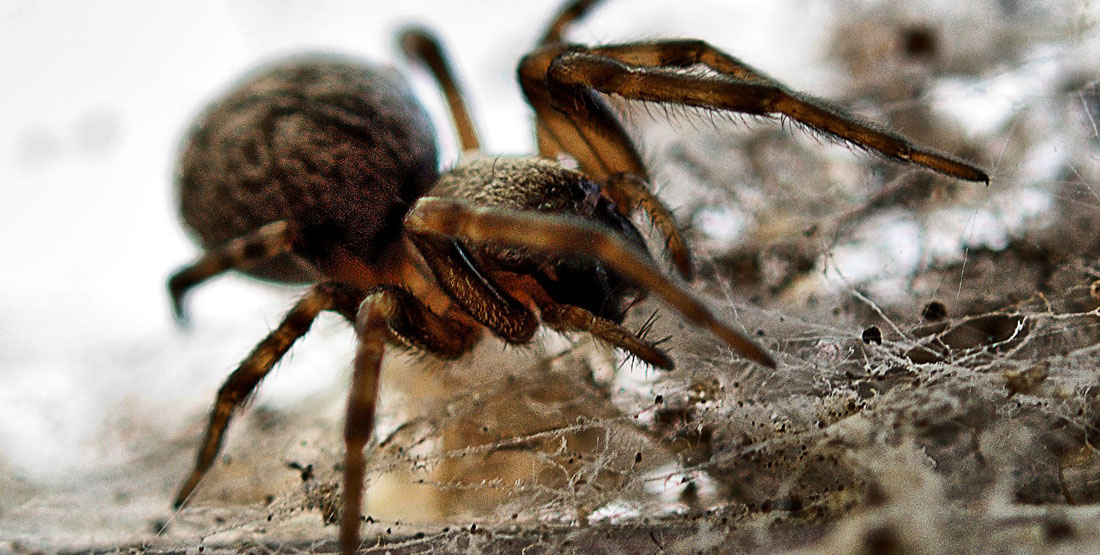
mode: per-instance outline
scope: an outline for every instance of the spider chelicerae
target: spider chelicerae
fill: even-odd
[[[595,5],[598,0],[574,0],[563,7],[518,69],[519,83],[535,113],[538,157],[480,157],[478,137],[438,42],[426,29],[410,29],[400,36],[404,52],[430,69],[446,96],[464,155],[453,168],[439,173],[432,128],[400,77],[357,60],[325,56],[291,58],[252,74],[200,118],[185,142],[178,173],[182,217],[206,249],[202,257],[170,277],[169,287],[177,316],[183,319],[183,299],[188,289],[226,270],[238,270],[267,280],[313,284],[274,330],[256,346],[219,389],[194,468],[176,495],[176,507],[186,502],[216,458],[232,415],[322,311],[335,311],[354,324],[358,340],[345,423],[344,499],[339,532],[344,553],[357,548],[365,467],[364,450],[372,435],[381,363],[386,342],[400,343],[449,360],[461,356],[486,331],[511,344],[528,343],[541,323],[556,330],[586,332],[654,366],[670,370],[674,363],[659,347],[621,326],[628,308],[649,292],[750,360],[774,368],[775,362],[763,348],[717,317],[706,306],[656,267],[630,217],[641,209],[664,239],[674,268],[686,281],[694,277],[691,252],[666,205],[649,190],[649,174],[635,146],[602,95],[764,116],[782,115],[832,138],[964,180],[988,182],[987,174],[970,164],[926,148],[814,98],[790,90],[747,65],[699,40],[664,40],[590,47],[563,43],[563,31]],[[563,155],[576,161],[576,171],[558,163]]]

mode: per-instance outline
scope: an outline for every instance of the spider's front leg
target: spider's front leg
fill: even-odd
[[[185,504],[215,460],[223,442],[225,432],[236,410],[252,395],[259,384],[298,339],[307,333],[315,319],[321,312],[329,310],[338,312],[350,321],[354,321],[356,306],[361,294],[338,284],[330,282],[315,286],[307,292],[287,314],[277,328],[255,347],[219,389],[196,460],[194,468],[179,489],[173,505],[178,508]]]
[[[522,59],[518,71],[520,84],[528,102],[536,111],[536,132],[541,156],[554,159],[563,152],[573,157],[587,176],[600,184],[621,213],[628,216],[638,209],[643,210],[665,238],[669,256],[680,275],[689,281],[695,276],[691,252],[668,209],[648,188],[649,172],[625,130],[612,110],[594,90],[577,90],[578,96],[570,100],[584,106],[583,114],[560,110],[555,106],[559,102],[546,85],[547,69],[556,57],[571,47],[556,44],[542,48]]]
[[[578,144],[597,145],[590,152],[601,160],[625,159],[637,155],[618,127],[606,122],[614,117],[596,93],[615,94],[630,100],[670,103],[763,116],[782,115],[824,134],[902,162],[913,163],[961,180],[989,182],[989,176],[979,168],[953,157],[913,143],[903,136],[861,119],[822,100],[793,91],[740,61],[701,41],[676,40],[587,48],[576,46],[548,46],[534,52],[525,59],[526,75],[544,69],[541,91],[536,93],[532,103],[540,119],[564,145]],[[706,65],[713,73],[684,72],[696,63]],[[580,162],[590,155],[582,148]]]
[[[419,199],[406,217],[405,224],[409,232],[442,240],[460,239],[468,242],[514,246],[545,253],[580,255],[600,262],[634,284],[658,295],[692,322],[706,329],[747,358],[768,367],[775,367],[775,362],[767,352],[746,336],[719,320],[704,304],[666,277],[635,248],[618,236],[597,225],[578,218],[547,213],[523,211],[498,207],[480,208],[459,200],[435,197],[427,197]],[[574,315],[562,314],[562,325],[585,325]]]

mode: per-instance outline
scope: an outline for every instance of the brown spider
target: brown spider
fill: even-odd
[[[200,282],[231,269],[275,281],[316,283],[239,366],[219,389],[194,469],[179,490],[174,505],[183,505],[214,461],[232,415],[321,311],[336,311],[354,324],[359,340],[346,412],[344,497],[339,536],[344,553],[357,548],[365,467],[364,449],[371,438],[381,361],[387,340],[450,359],[466,353],[485,329],[513,345],[529,342],[541,322],[560,331],[584,331],[659,368],[672,369],[673,363],[663,351],[620,325],[630,304],[649,291],[752,361],[774,368],[769,353],[715,316],[702,303],[657,269],[630,217],[641,208],[665,238],[672,261],[683,279],[693,275],[691,254],[666,206],[646,187],[650,177],[635,147],[600,94],[756,115],[782,115],[839,140],[964,180],[989,182],[986,174],[975,166],[929,150],[814,98],[793,92],[736,59],[698,40],[673,40],[590,47],[562,43],[563,29],[586,13],[598,0],[574,0],[557,13],[536,50],[523,58],[518,67],[520,85],[536,115],[539,157],[478,157],[479,140],[436,39],[424,30],[405,31],[400,42],[408,55],[429,66],[447,98],[465,157],[440,175],[429,121],[399,78],[355,60],[323,57],[289,59],[254,75],[206,112],[191,132],[183,150],[178,177],[182,216],[206,249],[205,255],[172,276],[168,286],[179,318],[185,293]],[[580,171],[568,170],[555,161],[562,154],[575,158]],[[709,72],[687,71],[702,64]]]

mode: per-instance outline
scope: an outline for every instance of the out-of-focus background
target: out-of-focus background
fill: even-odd
[[[811,92],[992,171],[992,186],[962,185],[820,140],[795,126],[645,106],[627,108],[659,187],[701,253],[699,291],[778,354],[778,373],[748,367],[665,311],[657,329],[668,334],[681,370],[665,379],[576,338],[572,344],[550,333],[526,351],[486,346],[459,367],[473,375],[497,365],[495,378],[551,366],[560,390],[502,386],[495,392],[529,391],[530,399],[499,400],[506,408],[541,406],[557,417],[562,449],[606,457],[588,467],[551,461],[567,479],[516,477],[514,492],[500,484],[528,459],[472,461],[476,471],[446,466],[471,436],[493,451],[524,450],[535,430],[448,423],[482,400],[442,369],[415,370],[387,381],[381,437],[398,444],[410,437],[429,454],[380,461],[433,461],[394,479],[377,463],[370,510],[391,529],[408,516],[498,525],[514,513],[522,523],[629,522],[640,516],[722,515],[748,527],[757,546],[773,549],[868,536],[897,544],[957,537],[930,510],[902,531],[888,511],[918,491],[920,507],[989,507],[982,522],[997,530],[997,513],[1036,523],[1057,539],[1096,540],[1075,530],[1082,507],[1060,529],[1040,508],[1093,504],[1091,374],[1085,370],[1096,324],[1087,288],[1100,274],[1093,252],[1097,190],[1097,9],[1089,2],[877,2],[863,1],[679,2],[609,0],[570,32],[569,39],[592,44],[677,36],[703,38],[795,88]],[[480,2],[476,11],[448,2],[194,2],[178,6],[116,1],[90,3],[16,1],[0,7],[3,86],[0,129],[0,450],[0,551],[150,545],[156,548],[322,540],[334,533],[320,524],[334,496],[340,405],[353,344],[344,322],[326,316],[266,383],[227,451],[222,478],[212,476],[207,503],[178,515],[168,510],[172,490],[188,467],[206,410],[220,381],[281,316],[297,292],[226,275],[192,294],[190,326],[176,327],[169,313],[163,280],[197,253],[175,220],[172,168],[183,133],[204,105],[255,64],[307,49],[348,53],[408,71],[422,100],[437,119],[444,167],[455,158],[455,142],[435,89],[397,55],[392,36],[405,24],[421,23],[439,31],[460,74],[488,152],[532,152],[531,116],[515,83],[514,68],[557,8],[558,2]],[[718,539],[715,530],[671,526],[663,531],[696,547]],[[1006,431],[1017,416],[1043,430],[1060,425],[1071,431],[1055,438]],[[883,423],[915,421],[949,415],[912,433],[880,436]],[[606,424],[591,438],[569,427],[578,415]],[[767,521],[800,529],[795,542],[772,539]],[[855,518],[853,508],[885,507],[878,520]],[[417,471],[432,472],[433,492],[417,485]],[[839,456],[829,437],[858,445]],[[607,468],[626,481],[607,487]],[[483,470],[487,483],[461,479]],[[1012,455],[992,455],[1001,441]],[[853,479],[851,473],[897,480]],[[433,365],[404,357],[403,365]]]

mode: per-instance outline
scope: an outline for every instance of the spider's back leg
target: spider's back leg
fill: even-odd
[[[424,64],[430,70],[443,92],[448,105],[459,140],[460,147],[463,152],[480,150],[480,142],[477,131],[467,107],[451,66],[439,41],[428,29],[417,27],[409,27],[399,35],[399,42],[406,55]]]
[[[586,15],[601,0],[573,0],[563,6],[551,21],[540,40],[539,44],[543,46],[562,42],[564,31],[571,25]]]
[[[300,270],[303,275],[317,274],[302,258],[293,255],[294,233],[291,225],[284,221],[278,221],[263,226],[249,235],[232,240],[221,247],[206,251],[199,259],[175,272],[169,279],[167,284],[175,317],[180,322],[185,321],[184,298],[189,290],[209,279],[229,270],[249,270],[258,265],[276,260],[281,256]]]
[[[194,468],[179,489],[174,504],[177,508],[185,504],[215,460],[223,442],[224,435],[234,413],[253,393],[258,385],[297,340],[307,333],[318,315],[325,310],[336,311],[352,321],[361,294],[333,282],[318,284],[309,290],[287,314],[284,319],[240,364],[219,389],[196,460]]]

